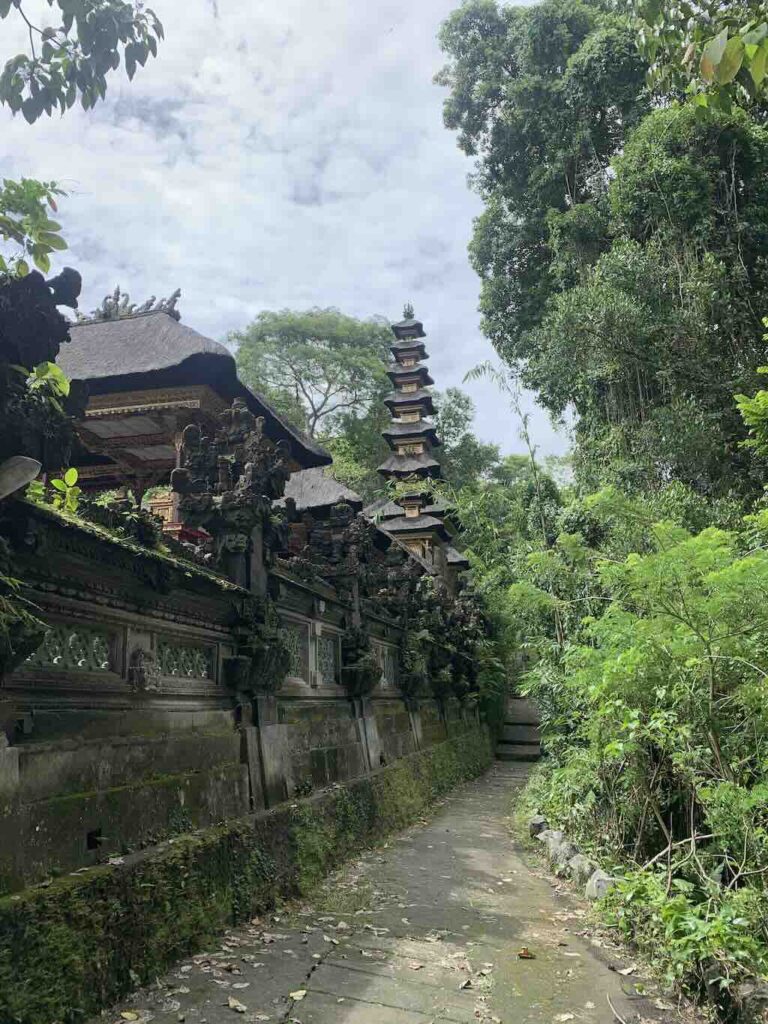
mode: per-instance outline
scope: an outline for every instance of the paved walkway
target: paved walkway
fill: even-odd
[[[110,1024],[130,1021],[184,1024],[427,1024],[441,1022],[493,1024],[546,1024],[675,1021],[679,1014],[656,994],[641,996],[640,970],[620,952],[588,932],[584,910],[513,844],[508,827],[514,792],[525,780],[523,767],[498,763],[486,777],[461,789],[432,818],[343,869],[325,885],[311,905],[294,908],[228,933],[218,948],[180,964],[152,988],[136,994],[103,1016]],[[518,954],[525,946],[534,959],[521,959]]]

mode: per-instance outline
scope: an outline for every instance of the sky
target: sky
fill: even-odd
[[[476,434],[507,452],[522,452],[518,421],[494,386],[486,382],[461,383],[467,370],[496,354],[479,330],[478,281],[468,262],[467,245],[481,203],[466,185],[472,166],[442,123],[443,90],[431,81],[444,60],[435,39],[439,26],[458,0],[374,0],[153,0],[167,36],[157,56],[129,83],[121,69],[109,78],[107,100],[86,114],[79,108],[32,125],[0,108],[0,176],[56,179],[69,193],[58,212],[70,249],[61,262],[77,267],[85,279],[81,307],[88,312],[119,284],[137,303],[181,289],[182,321],[220,342],[264,309],[334,306],[351,315],[400,318],[404,302],[412,302],[427,331],[431,371],[438,389],[461,385],[476,401]],[[547,414],[525,395],[531,433],[542,454],[563,453],[567,437],[554,431]],[[0,56],[3,60],[24,45],[24,36],[0,21]],[[25,0],[25,10],[49,9],[43,0]]]

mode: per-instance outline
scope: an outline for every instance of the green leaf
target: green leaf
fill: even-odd
[[[33,259],[36,267],[43,273],[48,273],[50,270],[50,260],[47,255],[41,252],[39,252],[34,254]]]
[[[66,242],[61,236],[47,232],[41,232],[38,237],[39,241],[49,246],[51,249],[60,251],[69,248]]]
[[[78,479],[78,470],[72,466],[71,468],[67,469],[63,477],[65,484],[69,487],[74,487]]]
[[[700,67],[702,76],[709,81],[714,81],[717,68],[723,56],[728,40],[728,33],[727,29],[723,29],[719,34],[709,41],[705,47],[702,55]]]
[[[50,482],[52,487],[56,490],[60,492],[66,492],[67,486],[63,479],[52,479]]]
[[[5,18],[8,14],[11,8],[12,4],[12,0],[0,0],[0,19]]]
[[[766,75],[766,69],[768,62],[768,40],[765,40],[759,47],[749,66],[749,72],[756,87],[761,85]]]
[[[28,275],[30,270],[29,266],[26,261],[22,259],[16,263],[16,272],[19,277],[24,277]]]
[[[744,41],[738,34],[727,41],[722,57],[715,71],[715,77],[718,84],[723,85],[730,83],[736,77],[744,59]]]

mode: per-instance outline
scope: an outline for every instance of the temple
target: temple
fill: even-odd
[[[392,419],[383,435],[393,452],[377,469],[394,491],[393,498],[375,503],[366,510],[382,528],[435,570],[454,592],[459,573],[469,568],[469,562],[451,544],[452,530],[447,523],[448,504],[434,493],[429,483],[441,476],[441,465],[432,452],[442,444],[431,416],[436,412],[430,387],[434,382],[425,363],[428,357],[424,341],[426,335],[421,321],[415,318],[411,305],[405,307],[403,320],[391,326],[395,339],[390,348],[393,360],[387,371],[394,389],[384,400]]]

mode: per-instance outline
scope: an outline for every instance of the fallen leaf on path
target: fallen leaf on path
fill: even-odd
[[[526,947],[522,947],[517,954],[518,958],[523,959],[535,959],[535,955]]]
[[[567,1012],[560,1014],[556,1015],[553,1019],[558,1024],[563,1024],[568,1021],[576,1019],[574,1013]]]
[[[302,989],[290,993],[290,998],[296,1002],[303,1000],[307,994],[307,991]]]
[[[633,965],[626,968],[618,970],[617,974],[618,973],[623,976],[628,976],[634,973],[637,969],[636,965]]]
[[[410,961],[407,966],[412,970],[416,971],[424,969],[425,965],[422,963],[414,961]]]
[[[139,1021],[139,1016],[136,1012],[132,1011],[122,1011],[120,1015],[122,1019],[129,1021]]]
[[[468,989],[472,987],[472,980],[468,978],[463,981],[459,986],[459,990],[463,990]]]
[[[250,986],[250,982],[240,982],[232,984],[232,989],[244,989]]]
[[[247,1007],[241,1002],[229,995],[227,1005],[228,1007],[236,1012],[240,1013],[244,1013],[247,1011]]]

